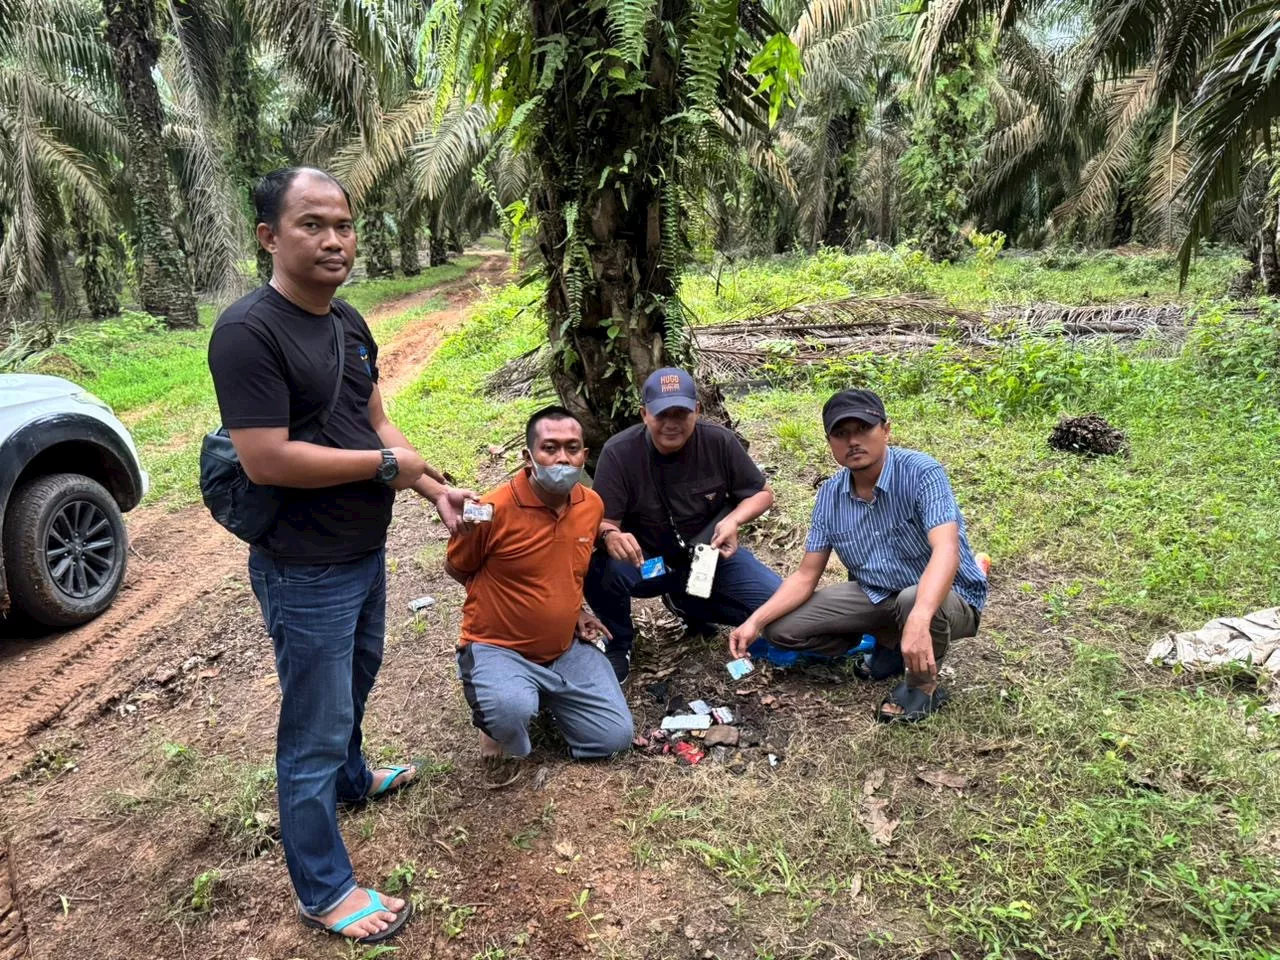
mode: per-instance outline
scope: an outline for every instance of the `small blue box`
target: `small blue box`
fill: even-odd
[[[644,561],[641,568],[642,579],[652,579],[664,575],[666,571],[664,560],[661,556],[657,556]]]

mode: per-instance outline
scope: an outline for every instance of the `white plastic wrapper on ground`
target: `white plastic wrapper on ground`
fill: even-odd
[[[1280,606],[1254,612],[1242,617],[1217,618],[1196,631],[1169,634],[1152,644],[1147,655],[1147,662],[1167,666],[1181,665],[1186,668],[1204,672],[1211,672],[1226,667],[1258,666],[1274,676],[1280,677]],[[1272,689],[1280,687],[1278,682]]]

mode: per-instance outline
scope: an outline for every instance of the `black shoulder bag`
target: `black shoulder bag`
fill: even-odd
[[[204,503],[218,523],[240,539],[253,544],[263,539],[273,526],[283,501],[283,491],[279,487],[255,484],[244,471],[226,428],[220,426],[217,431],[207,434],[203,439],[200,457],[200,487]],[[320,434],[336,406],[343,380],[345,359],[343,327],[338,312],[333,310],[331,318],[337,349],[337,376],[327,408],[306,436],[294,438],[292,434],[295,425],[290,425],[290,439],[313,441]]]

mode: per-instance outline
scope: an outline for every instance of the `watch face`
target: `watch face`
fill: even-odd
[[[377,478],[383,482],[389,482],[395,479],[398,474],[398,464],[393,457],[385,457],[378,471]]]

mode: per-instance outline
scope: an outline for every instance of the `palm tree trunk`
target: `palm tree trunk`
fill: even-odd
[[[186,258],[180,248],[174,226],[169,173],[163,137],[164,114],[153,74],[160,49],[154,26],[154,5],[152,0],[103,0],[107,41],[111,45],[128,126],[131,152],[129,167],[133,197],[140,296],[145,311],[163,317],[169,327],[195,327],[198,323],[196,305]]]
[[[448,250],[442,231],[432,230],[429,237],[429,266],[439,266],[448,263]]]
[[[886,138],[882,136],[878,147],[880,155],[879,169],[880,169],[877,239],[883,243],[894,244],[896,239],[893,234],[891,193],[893,184],[890,174],[890,169],[886,161]]]
[[[387,222],[387,215],[385,198],[381,188],[375,188],[366,195],[360,238],[366,252],[366,275],[371,278],[390,276],[394,271],[391,249],[391,240]]]
[[[1259,268],[1260,264],[1260,236],[1256,233],[1246,242],[1244,252],[1247,266],[1232,279],[1228,289],[1228,296],[1234,299],[1247,299],[1254,296],[1260,276]]]
[[[667,174],[676,167],[676,125],[663,123],[681,109],[677,89],[680,68],[666,44],[656,42],[649,57],[645,88],[598,104],[570,93],[545,98],[537,142],[532,151],[540,167],[539,186],[530,199],[538,227],[537,241],[548,275],[545,305],[551,354],[551,380],[562,403],[582,421],[588,448],[598,451],[608,437],[639,419],[637,388],[657,367],[693,362],[688,327],[674,296],[684,229],[677,190]],[[532,0],[535,41],[573,31],[570,43],[611,43],[603,13],[586,17],[567,0]],[[592,134],[588,120],[603,108],[623,118],[604,135]],[[722,400],[715,391],[704,396],[704,414],[727,422]],[[686,4],[681,0],[667,0],[662,16],[672,22],[681,22]],[[624,185],[606,173],[630,167]]]
[[[428,214],[428,256],[429,266],[433,267],[442,265],[448,262],[448,257],[442,208],[438,206]]]
[[[120,310],[115,270],[112,269],[114,256],[107,236],[93,220],[83,199],[77,196],[73,208],[77,249],[81,271],[81,281],[89,314],[95,321],[118,314]]]
[[[258,70],[254,62],[254,39],[244,11],[233,6],[229,24],[233,34],[222,99],[224,112],[228,118],[232,153],[229,166],[232,179],[238,190],[252,234],[251,243],[255,252],[257,277],[263,284],[270,279],[273,267],[271,255],[261,247],[256,238],[256,218],[252,202],[252,189],[258,178],[268,171],[260,125],[261,107],[258,91]]]
[[[411,204],[407,208],[398,225],[398,235],[400,255],[400,270],[406,276],[415,276],[421,273],[422,268],[419,253],[419,244],[422,232],[422,217],[420,207]]]
[[[1265,215],[1258,237],[1258,267],[1264,293],[1268,296],[1280,296],[1280,259],[1277,255],[1277,231],[1280,224],[1280,213],[1275,200],[1264,206]]]

